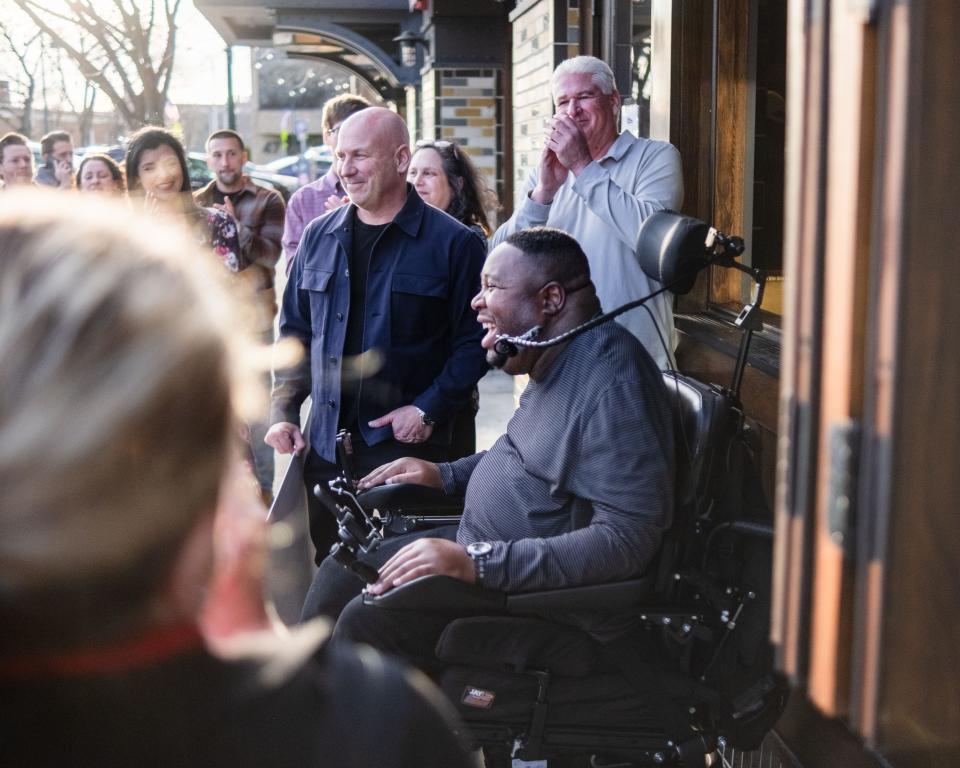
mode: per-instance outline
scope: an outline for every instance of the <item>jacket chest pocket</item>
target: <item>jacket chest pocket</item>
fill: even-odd
[[[394,273],[391,289],[391,334],[393,342],[414,342],[435,336],[440,332],[445,331],[448,320],[448,283],[445,276],[399,273]]]
[[[306,268],[301,275],[300,289],[307,291],[309,298],[312,330],[318,334],[323,332],[327,316],[332,311],[333,293],[332,270],[323,270]]]

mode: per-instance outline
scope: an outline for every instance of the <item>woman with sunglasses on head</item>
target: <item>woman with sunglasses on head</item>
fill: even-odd
[[[494,210],[500,207],[495,195],[488,187],[483,177],[460,147],[452,141],[418,141],[411,160],[407,178],[422,199],[427,203],[446,212],[471,229],[486,242],[491,233],[486,210]],[[476,436],[475,417],[479,407],[479,392],[475,386],[471,402],[464,411],[456,415],[452,434],[450,460],[474,454],[476,450]]]
[[[76,177],[77,181],[77,189],[82,192],[101,192],[118,195],[123,195],[126,190],[126,186],[122,170],[115,160],[107,154],[101,153],[89,153],[84,156],[79,166]]]
[[[242,261],[237,225],[232,216],[221,210],[204,208],[196,204],[193,198],[185,152],[181,143],[173,134],[163,128],[146,126],[133,134],[129,140],[125,162],[129,191],[132,198],[142,197],[145,212],[158,213],[181,219],[194,233],[199,243],[210,248],[230,271],[238,272],[250,265]]]
[[[492,233],[486,211],[498,209],[499,205],[495,195],[488,187],[482,175],[477,170],[467,154],[453,141],[418,141],[408,171],[408,180],[425,202],[444,211],[472,229],[485,239]]]

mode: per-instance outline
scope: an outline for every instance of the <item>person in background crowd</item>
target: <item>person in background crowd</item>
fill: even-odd
[[[230,271],[238,272],[250,265],[244,260],[241,252],[236,221],[225,211],[200,207],[193,200],[186,157],[183,147],[175,136],[163,128],[146,126],[133,134],[129,139],[125,161],[128,190],[133,198],[142,198],[145,211],[181,218],[196,234],[198,242],[211,248]]]
[[[440,461],[449,454],[454,417],[468,405],[473,388],[488,369],[479,343],[482,333],[468,302],[476,289],[486,249],[481,239],[460,223],[423,202],[406,180],[411,155],[408,129],[400,117],[385,108],[372,107],[350,116],[340,127],[337,149],[338,171],[352,203],[313,221],[304,232],[284,294],[279,334],[297,341],[307,354],[295,369],[276,370],[268,443],[282,453],[301,452],[306,444],[299,425],[301,404],[311,395],[310,448],[304,460],[304,479],[308,492],[311,533],[319,562],[337,539],[335,520],[313,497],[312,487],[337,475],[335,438],[339,428],[351,431],[357,471],[366,472],[390,459],[409,454]]]
[[[297,190],[290,199],[287,208],[282,241],[286,265],[286,273],[290,273],[292,261],[305,228],[312,220],[347,203],[346,194],[338,176],[335,154],[338,133],[341,123],[355,113],[372,105],[365,99],[351,94],[343,94],[327,101],[324,106],[321,120],[324,142],[334,153],[334,161],[327,173],[321,178]]]
[[[128,209],[100,196],[80,196],[68,206],[51,204],[50,193],[28,193],[0,205],[0,390],[0,443],[0,640],[0,741],[3,765],[77,768],[286,766],[467,768],[468,759],[452,730],[448,706],[429,682],[370,651],[328,644],[329,624],[317,621],[278,637],[253,610],[249,617],[204,609],[211,570],[224,579],[221,522],[258,503],[248,476],[238,471],[234,441],[238,418],[250,420],[248,357],[220,271],[185,236],[155,220],[132,218]],[[216,627],[246,630],[210,647],[201,632],[217,616]],[[251,569],[235,575],[244,590]],[[220,599],[231,591],[223,584],[213,591]]]
[[[455,142],[439,140],[418,142],[411,160],[407,178],[422,199],[429,204],[447,213],[476,232],[485,242],[491,232],[486,211],[500,207],[496,197],[470,159]],[[456,418],[451,446],[450,460],[471,455],[476,452],[476,435],[475,418],[479,408],[479,392],[475,387],[471,403]]]
[[[475,231],[485,240],[491,233],[487,212],[498,208],[499,204],[493,191],[489,189],[483,176],[479,173],[467,154],[454,142],[441,140],[425,141],[417,142],[408,173],[408,180],[423,200],[429,204],[444,211]]]
[[[213,132],[206,141],[207,163],[216,178],[193,195],[199,205],[224,211],[237,222],[241,260],[250,265],[237,276],[253,297],[253,330],[266,345],[272,344],[274,319],[278,310],[274,286],[274,274],[281,251],[281,239],[284,223],[284,203],[279,193],[254,184],[242,171],[248,157],[243,139],[236,131],[226,129]],[[251,451],[255,473],[260,485],[262,498],[267,506],[271,504],[274,474],[274,451],[263,440],[268,425],[259,421],[249,425]],[[268,371],[266,385],[270,386]]]
[[[77,189],[82,192],[101,192],[110,194],[121,195],[125,193],[126,186],[122,170],[113,158],[103,153],[92,153],[84,155],[77,172]]]
[[[74,188],[73,146],[70,134],[61,130],[57,130],[47,133],[41,140],[41,152],[42,164],[37,172],[35,181],[38,185],[62,189],[70,189]]]
[[[4,188],[33,185],[33,154],[29,148],[27,138],[21,134],[13,132],[8,132],[0,138],[0,179],[2,179]]]
[[[514,232],[543,224],[566,231],[580,243],[590,262],[591,272],[601,302],[609,311],[661,288],[642,271],[635,250],[639,226],[651,213],[665,209],[679,210],[684,195],[680,154],[670,143],[635,137],[627,131],[617,132],[621,100],[609,65],[591,56],[578,56],[562,62],[553,73],[552,86],[556,113],[546,128],[543,152],[525,187],[523,199],[511,218],[496,231],[492,244],[497,245]],[[672,367],[675,339],[671,296],[663,293],[645,305],[619,316],[616,320],[637,337],[662,369]]]

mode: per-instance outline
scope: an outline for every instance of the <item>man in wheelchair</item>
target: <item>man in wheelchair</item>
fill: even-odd
[[[491,364],[531,379],[505,432],[489,451],[442,465],[405,458],[380,467],[359,482],[360,490],[411,483],[465,497],[459,526],[390,539],[365,559],[379,570],[375,580],[339,614],[333,639],[360,641],[401,656],[433,675],[458,707],[476,743],[488,750],[488,764],[570,755],[591,757],[593,765],[704,764],[722,730],[736,746],[755,747],[782,707],[782,690],[768,673],[765,601],[767,597],[769,526],[718,517],[723,493],[713,486],[717,477],[737,477],[728,460],[738,453],[730,448],[746,432],[735,393],[660,371],[638,341],[616,323],[597,324],[556,345],[521,346],[509,357],[500,336],[554,339],[600,315],[585,256],[576,241],[560,231],[540,228],[517,233],[491,252],[483,268],[481,292],[473,299]],[[336,593],[345,577],[357,593],[361,583],[341,568],[338,583],[329,557],[314,582],[312,605],[325,604],[316,591]],[[670,214],[659,223],[702,249],[707,226]]]
[[[521,592],[622,580],[641,573],[655,554],[663,528],[669,523],[672,500],[673,444],[670,410],[660,371],[638,341],[617,323],[604,324],[564,344],[546,349],[524,348],[506,359],[493,348],[498,334],[519,335],[536,325],[547,339],[577,327],[600,311],[585,255],[575,240],[559,230],[540,228],[515,234],[490,254],[482,271],[482,287],[472,304],[487,332],[482,342],[491,363],[514,375],[528,373],[531,380],[506,431],[489,451],[443,465],[405,458],[379,468],[361,482],[361,488],[391,482],[418,482],[464,497],[464,512],[454,540],[421,537],[400,549],[381,567],[379,580],[367,589],[374,596],[424,575],[443,575],[505,592]],[[402,654],[429,669],[435,662],[436,636],[423,636],[429,618],[370,607],[356,598],[340,617],[335,633]],[[590,613],[552,617],[604,635],[626,628],[606,617],[600,626]]]

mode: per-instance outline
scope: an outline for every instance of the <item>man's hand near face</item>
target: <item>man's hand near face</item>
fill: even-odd
[[[592,158],[586,137],[574,119],[565,113],[558,113],[553,117],[551,129],[546,136],[546,147],[554,153],[561,164],[576,176],[591,162]]]
[[[538,168],[538,182],[535,188],[531,191],[530,196],[533,201],[545,205],[551,204],[557,192],[563,184],[569,172],[567,168],[562,164],[554,151],[545,144],[540,157]]]
[[[349,198],[346,196],[341,197],[335,194],[330,194],[324,202],[324,210],[328,212],[338,209],[349,202]]]
[[[446,575],[470,583],[476,583],[476,574],[473,559],[468,555],[464,547],[455,542],[444,539],[423,538],[415,541],[402,548],[379,569],[380,576],[378,581],[366,589],[370,594],[379,595],[422,576],[431,575]]]
[[[235,221],[237,217],[235,210],[231,200],[229,196],[225,196],[223,205],[214,203],[213,208],[224,211],[230,215]]]
[[[538,170],[538,184],[531,193],[531,199],[541,204],[550,204],[571,171],[577,176],[592,160],[586,137],[573,119],[566,114],[558,113],[552,118],[544,134],[545,145],[541,153]]]
[[[71,160],[67,159],[55,160],[53,160],[54,170],[54,176],[57,180],[61,188],[68,189],[73,186],[73,180],[74,172]]]

